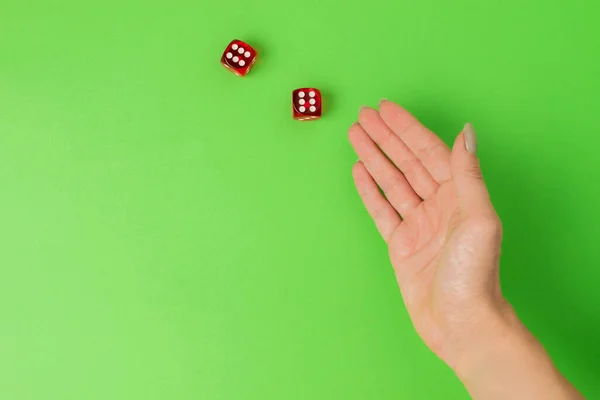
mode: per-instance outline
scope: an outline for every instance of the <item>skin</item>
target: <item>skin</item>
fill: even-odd
[[[348,137],[359,158],[352,171],[358,192],[389,249],[389,254],[405,304],[417,332],[431,350],[452,368],[474,399],[492,400],[497,399],[583,399],[581,395],[556,369],[542,346],[520,321],[502,294],[499,282],[499,265],[502,228],[484,182],[476,153],[477,141],[474,129],[469,123],[457,137],[452,149],[398,104],[382,99],[378,110],[362,106],[357,121],[349,128]]]

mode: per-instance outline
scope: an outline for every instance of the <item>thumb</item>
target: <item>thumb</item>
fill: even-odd
[[[457,137],[453,146],[451,157],[451,174],[454,188],[458,198],[458,204],[462,214],[470,217],[495,215],[495,211],[490,201],[488,191],[483,179],[478,158],[476,154],[477,148],[477,136],[471,123],[467,123],[460,134]]]

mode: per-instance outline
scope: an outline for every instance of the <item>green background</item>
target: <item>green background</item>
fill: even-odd
[[[404,307],[383,244],[355,192],[350,171],[356,159],[345,135],[362,104],[375,105],[382,96],[401,103],[450,143],[467,120],[478,129],[483,169],[505,229],[502,265],[503,290],[525,322],[546,346],[558,366],[589,398],[600,398],[599,196],[599,8],[590,1],[436,1],[382,0],[375,3],[307,0],[300,3],[277,1],[42,1],[0,0],[0,398],[8,400],[109,399],[464,399],[469,397],[453,373],[427,350],[413,330]],[[325,97],[325,117],[316,123],[291,120],[290,91],[301,86],[320,87]],[[246,78],[238,78],[218,64],[224,47],[235,37],[256,46],[261,58]]]

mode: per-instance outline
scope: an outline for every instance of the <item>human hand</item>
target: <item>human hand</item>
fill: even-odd
[[[477,145],[475,133],[469,124],[458,137],[451,152],[442,140],[422,125],[408,112],[396,104],[385,100],[380,103],[379,111],[366,107],[361,109],[358,120],[349,130],[349,138],[360,160],[354,166],[353,173],[358,191],[383,238],[388,243],[390,257],[406,306],[417,331],[431,350],[452,366],[456,363],[458,348],[482,318],[487,318],[490,310],[501,310],[505,307],[498,281],[498,266],[501,238],[501,227],[499,219],[490,201],[475,154]],[[383,190],[385,197],[381,194],[377,186]]]
[[[477,139],[471,124],[467,124],[456,139],[452,150],[439,138],[402,107],[387,100],[381,100],[378,111],[368,107],[361,107],[357,122],[349,128],[349,139],[359,158],[353,169],[355,184],[368,211],[389,248],[389,254],[406,306],[416,330],[429,348],[455,370],[473,396],[486,399],[501,398],[558,398],[579,398],[577,393],[555,369],[542,347],[520,322],[501,293],[499,281],[499,262],[502,233],[500,220],[492,205],[481,172],[477,155]],[[530,378],[532,368],[537,371],[536,379]]]

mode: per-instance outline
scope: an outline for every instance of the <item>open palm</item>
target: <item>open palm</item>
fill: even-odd
[[[390,257],[405,303],[417,331],[429,347],[444,360],[451,363],[448,345],[458,343],[462,335],[476,323],[482,306],[502,302],[498,280],[498,265],[501,237],[501,227],[482,178],[477,157],[475,136],[469,124],[458,137],[452,150],[440,139],[403,108],[384,99],[379,106],[379,111],[366,107],[361,108],[358,120],[349,130],[349,139],[359,157],[353,171],[356,186],[368,211],[389,248]]]

